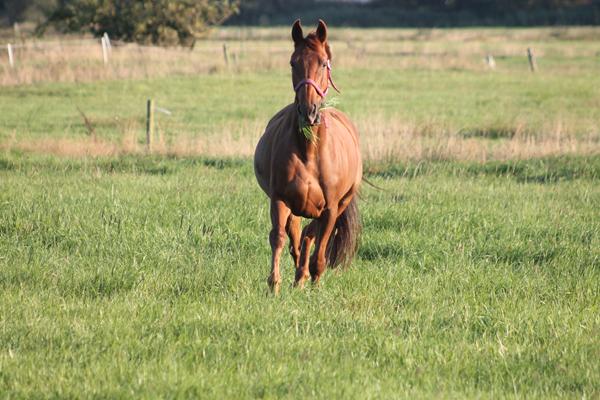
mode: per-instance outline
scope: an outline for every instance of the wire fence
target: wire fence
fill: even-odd
[[[27,84],[39,82],[90,81],[101,79],[139,79],[172,75],[193,75],[225,71],[234,72],[284,70],[288,68],[289,56],[292,50],[288,31],[252,29],[217,33],[211,38],[199,41],[193,48],[148,46],[112,40],[106,34],[99,38],[63,38],[51,40],[43,40],[19,38],[0,44],[0,86]],[[426,32],[405,30],[375,31],[347,30],[331,40],[334,51],[333,67],[381,69],[421,68],[431,70],[505,71],[516,68],[525,73],[548,71],[548,64],[543,61],[550,58],[552,68],[563,68],[556,73],[568,72],[572,65],[569,60],[585,58],[592,67],[599,53],[593,42],[585,39],[592,34],[600,34],[600,30],[581,29],[568,32],[545,30],[534,33],[527,31],[440,31],[432,30]],[[579,35],[584,39],[576,46],[566,46],[554,39],[558,33],[575,38]]]

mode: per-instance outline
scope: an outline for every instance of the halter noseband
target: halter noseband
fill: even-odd
[[[339,93],[340,93],[332,78],[331,73],[332,68],[329,59],[327,62],[327,86],[324,91],[320,88],[316,81],[312,79],[304,79],[299,82],[294,88],[296,94],[303,86],[307,85],[311,85],[321,97],[321,98],[325,98],[327,96],[330,86],[330,82],[333,88]]]

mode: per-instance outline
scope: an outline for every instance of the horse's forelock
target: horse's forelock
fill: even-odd
[[[326,42],[322,43],[314,31],[306,36],[305,41],[305,45],[309,48],[314,51],[319,51],[322,47],[327,54],[329,60],[331,60],[332,56],[329,44]]]

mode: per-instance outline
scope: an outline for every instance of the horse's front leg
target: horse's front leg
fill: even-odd
[[[306,226],[302,232],[300,243],[300,254],[299,265],[296,271],[295,281],[294,286],[301,288],[304,286],[304,282],[310,277],[309,268],[310,251],[316,235],[318,222],[317,220],[312,220],[309,225]]]
[[[289,246],[290,253],[293,259],[296,270],[300,267],[300,257],[301,235],[301,218],[290,213],[287,221],[286,228],[287,233],[290,240],[290,248]]]
[[[281,277],[280,274],[280,258],[285,243],[286,235],[286,223],[291,211],[282,200],[271,199],[271,216],[272,228],[269,237],[272,252],[271,269],[271,273],[268,279],[268,283],[271,290],[274,294],[278,294],[279,290]]]
[[[338,215],[337,208],[330,208],[325,210],[319,219],[318,228],[318,233],[316,237],[315,250],[310,261],[310,272],[313,282],[316,284],[325,270],[327,261],[326,256],[326,252],[328,243],[335,226],[335,223]]]

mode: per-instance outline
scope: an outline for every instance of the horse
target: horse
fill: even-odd
[[[363,173],[358,130],[343,112],[323,105],[330,86],[337,90],[331,75],[331,50],[327,40],[327,24],[319,19],[317,30],[304,37],[300,20],[295,20],[292,29],[294,50],[291,56],[292,86],[295,93],[294,103],[288,105],[272,117],[257,145],[254,157],[254,170],[259,185],[270,199],[270,214],[272,227],[269,238],[272,253],[270,274],[267,281],[271,291],[278,294],[280,285],[280,259],[287,235],[290,240],[290,251],[296,270],[294,286],[302,288],[309,277],[317,285],[327,266],[347,265],[355,255],[361,227],[357,202],[357,196]],[[301,217],[313,220],[301,231]],[[310,252],[314,243],[315,248],[311,257]]]

